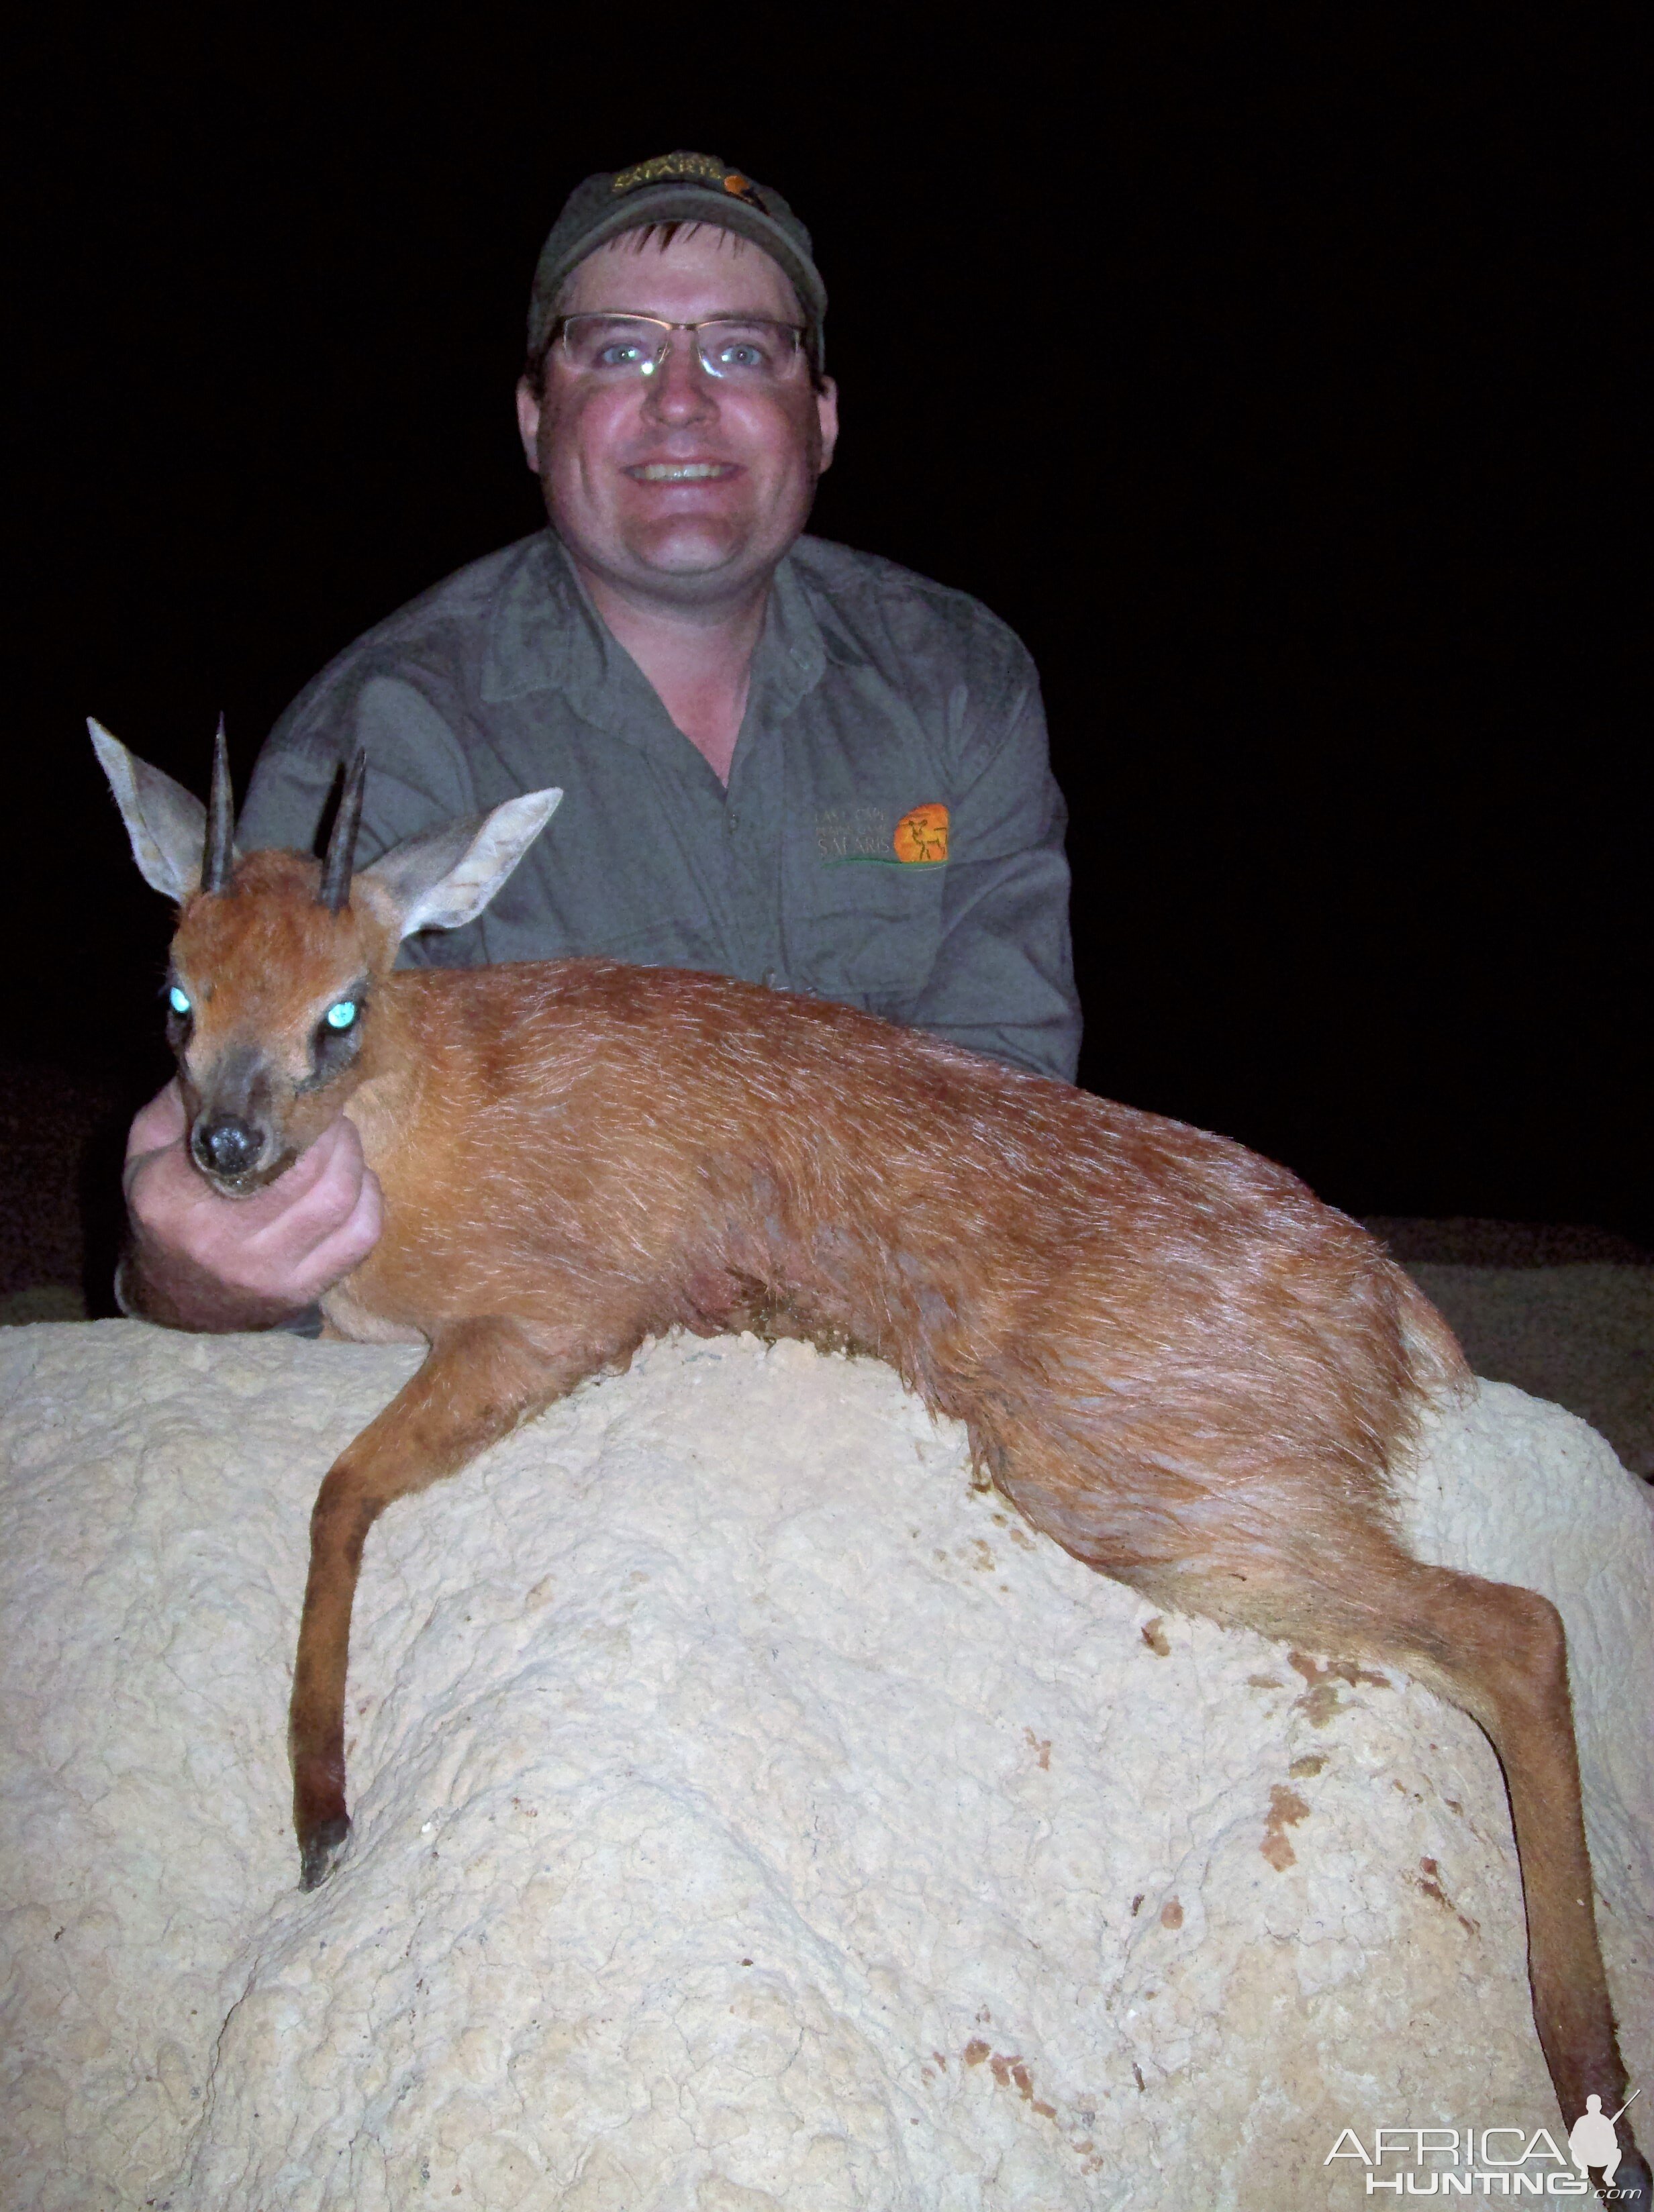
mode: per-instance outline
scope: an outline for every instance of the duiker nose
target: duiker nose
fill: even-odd
[[[192,1138],[192,1150],[198,1164],[209,1172],[226,1178],[241,1175],[255,1164],[263,1145],[259,1133],[244,1121],[226,1115],[197,1127]]]

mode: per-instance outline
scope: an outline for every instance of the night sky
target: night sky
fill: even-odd
[[[164,1073],[156,994],[168,909],[139,882],[82,733],[87,712],[198,789],[221,706],[240,776],[289,696],[353,635],[443,574],[535,526],[541,512],[511,421],[528,283],[542,234],[581,176],[681,146],[712,152],[781,189],[815,232],[845,430],[812,526],[974,592],[1014,625],[1041,665],[1070,832],[1089,1087],[1241,1137],[1353,1212],[1591,1222],[1654,1242],[1638,1043],[1647,1020],[1648,817],[1626,692],[1629,638],[1643,622],[1622,476],[1632,409],[1616,374],[1637,283],[1622,213],[1641,193],[1607,15],[1503,10],[1105,11],[1085,40],[968,41],[953,16],[927,51],[795,14],[791,52],[739,16],[627,15],[612,36],[573,33],[555,10],[455,9],[440,32],[273,12],[57,11],[12,58],[11,516],[12,1010],[7,1053],[152,1088]]]

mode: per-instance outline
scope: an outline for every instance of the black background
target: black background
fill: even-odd
[[[165,906],[139,883],[82,731],[86,712],[198,789],[221,706],[242,776],[275,714],[331,653],[410,595],[538,523],[510,414],[527,286],[540,237],[579,177],[682,145],[715,153],[782,189],[815,230],[845,430],[813,526],[975,592],[1014,624],[1041,664],[1070,830],[1089,1086],[1240,1136],[1353,1212],[1590,1221],[1654,1242],[1636,1057],[1646,1007],[1639,738],[1621,694],[1633,606],[1622,472],[1630,411],[1614,375],[1634,288],[1621,211],[1636,198],[1623,52],[1596,10],[1106,10],[1071,39],[970,34],[952,14],[923,46],[854,19],[623,13],[601,31],[550,10],[477,9],[430,18],[61,9],[13,52],[11,276],[9,1054],[154,1087]]]

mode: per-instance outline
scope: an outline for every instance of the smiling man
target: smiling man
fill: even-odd
[[[826,296],[807,232],[779,195],[707,155],[680,152],[586,180],[571,196],[542,251],[530,306],[528,362],[516,395],[524,450],[542,485],[550,528],[460,571],[356,641],[298,697],[264,748],[238,833],[241,845],[312,846],[341,761],[363,745],[369,764],[360,850],[364,860],[413,832],[554,783],[566,793],[558,817],[484,916],[467,928],[410,942],[412,960],[465,964],[582,953],[715,971],[843,1001],[1037,1072],[1073,1078],[1080,1030],[1069,958],[1062,803],[1050,776],[1037,676],[1019,641],[978,603],[879,559],[802,535],[838,433],[836,392],[823,365]],[[171,1085],[134,1122],[126,1176],[134,1239],[121,1279],[128,1308],[185,1328],[264,1326],[306,1306],[366,1255],[380,1231],[379,1194],[345,1117],[272,1186],[239,1203],[210,1192],[184,1155],[182,1106]]]

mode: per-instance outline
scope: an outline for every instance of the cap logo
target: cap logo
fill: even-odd
[[[743,174],[728,170],[724,163],[707,155],[679,150],[642,162],[616,173],[611,183],[611,193],[621,194],[666,181],[678,181],[701,185],[744,198],[754,198],[751,185]]]

